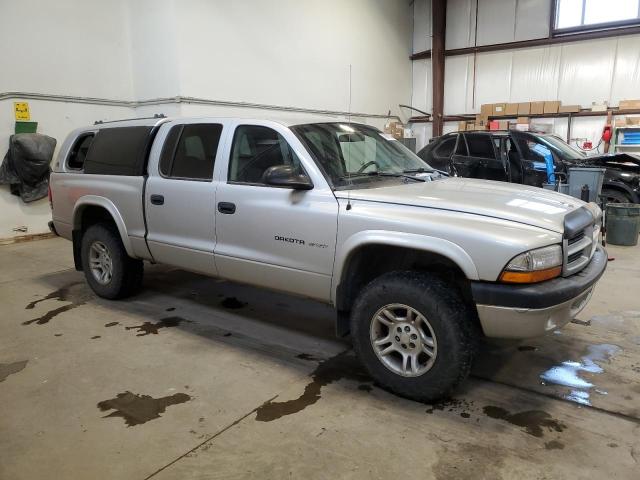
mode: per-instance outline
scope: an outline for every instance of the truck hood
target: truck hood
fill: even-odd
[[[524,185],[513,185],[508,183],[455,177],[439,180],[388,185],[387,183],[379,187],[336,191],[336,196],[341,199],[349,198],[353,201],[366,201],[454,211],[502,219],[538,227],[560,233],[564,231],[564,218],[566,214],[586,204],[578,199],[551,191]]]

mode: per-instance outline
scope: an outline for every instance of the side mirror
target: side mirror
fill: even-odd
[[[309,178],[305,175],[297,172],[291,165],[276,165],[267,169],[263,175],[263,182],[268,185],[279,187],[290,188],[296,190],[309,190],[313,189],[313,184]]]

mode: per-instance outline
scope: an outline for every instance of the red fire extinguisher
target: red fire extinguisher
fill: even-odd
[[[602,135],[602,141],[606,143],[606,144],[610,143],[612,136],[612,129],[611,125],[605,125]]]

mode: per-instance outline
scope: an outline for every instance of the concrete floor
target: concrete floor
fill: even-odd
[[[518,344],[485,345],[472,375],[452,401],[430,406],[401,399],[373,385],[352,356],[348,343],[333,338],[332,312],[327,306],[158,266],[147,267],[144,292],[129,301],[111,302],[93,297],[79,272],[73,271],[70,242],[54,239],[0,247],[0,479],[77,478],[105,479],[264,478],[390,478],[409,475],[415,478],[498,478],[511,479],[640,478],[640,247],[609,247],[612,261],[591,302],[579,318],[560,333]]]

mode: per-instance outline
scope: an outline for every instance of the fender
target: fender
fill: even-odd
[[[133,258],[136,258],[127,231],[126,226],[123,219],[115,205],[108,199],[104,197],[93,195],[86,195],[79,198],[74,207],[73,214],[73,230],[80,230],[80,224],[81,214],[84,208],[88,206],[98,206],[104,208],[112,217],[118,229],[123,244],[128,255]]]
[[[331,301],[334,306],[337,298],[337,288],[342,278],[344,267],[352,253],[362,246],[379,244],[425,251],[441,255],[449,259],[459,267],[469,280],[478,280],[479,276],[476,267],[468,253],[455,243],[440,238],[417,234],[381,230],[360,231],[347,239],[336,253],[331,290]]]
[[[624,191],[628,195],[629,195],[633,203],[639,203],[640,199],[639,195],[631,188],[627,185],[621,182],[613,181],[604,181],[602,189],[609,187],[615,190],[620,190]]]

